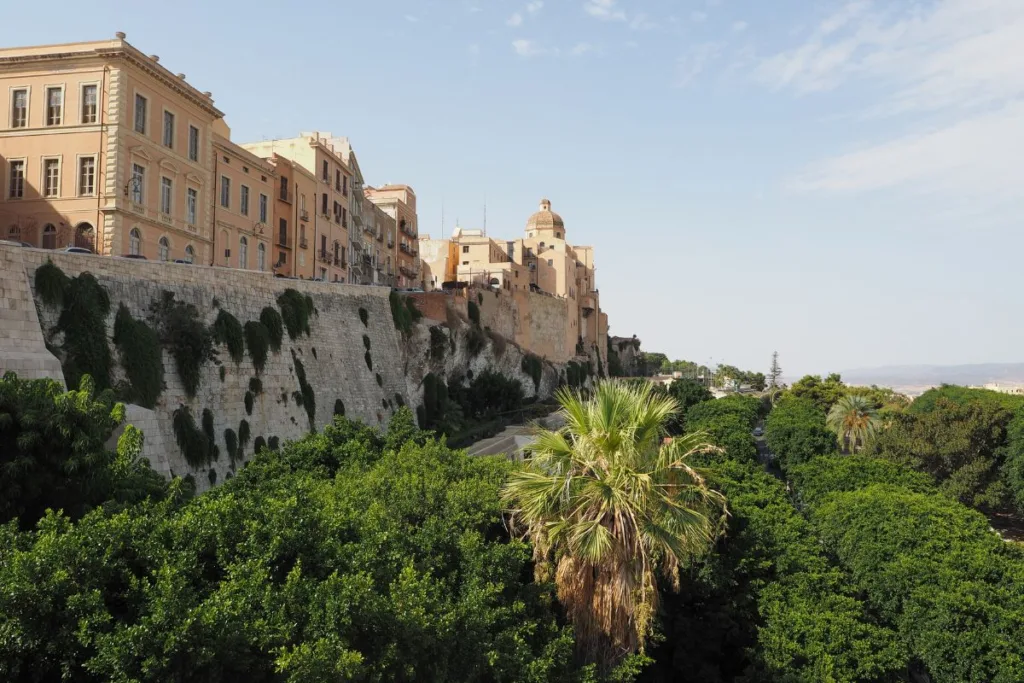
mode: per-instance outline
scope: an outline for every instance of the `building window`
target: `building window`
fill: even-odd
[[[188,188],[186,198],[186,222],[190,225],[195,225],[196,223],[197,208],[198,202],[198,189]]]
[[[284,218],[279,218],[279,244],[282,246],[287,246],[287,220]]]
[[[172,211],[172,202],[173,190],[172,179],[165,177],[161,177],[161,191],[160,212],[166,215],[170,215]]]
[[[94,85],[84,85],[82,89],[81,122],[84,124],[93,124],[97,122],[98,118],[98,86]]]
[[[190,125],[189,128],[189,137],[188,156],[191,161],[198,161],[199,155],[199,129]]]
[[[11,114],[11,128],[20,128],[27,127],[28,113],[28,89],[17,89],[12,91]]]
[[[145,173],[145,168],[137,164],[133,164],[131,188],[131,197],[132,201],[138,204],[144,203]]]
[[[281,201],[288,201],[288,194],[289,182],[287,178],[283,177],[280,180],[280,189],[279,193]]]
[[[335,185],[335,189],[340,192],[342,188],[341,187],[341,181],[342,175],[340,170],[336,170]]]
[[[55,226],[52,224],[46,224],[43,231],[43,243],[42,245],[44,249],[56,249],[56,241],[57,235]]]
[[[348,196],[347,176],[344,176],[342,182],[342,192],[344,196]]]
[[[248,239],[243,235],[240,239],[239,260],[239,268],[244,269],[248,268],[247,267]]]
[[[175,122],[175,114],[165,110],[163,113],[163,145],[168,148],[173,148],[174,144]]]
[[[46,114],[46,126],[57,126],[61,125],[63,116],[63,88],[59,87],[51,87],[46,89],[46,101],[47,105]]]
[[[95,157],[80,157],[79,164],[79,175],[78,188],[80,196],[90,196],[95,194]]]
[[[553,261],[552,259],[548,259],[547,261],[547,265],[549,266],[553,266]]]
[[[141,234],[138,228],[133,228],[130,232],[130,236],[129,253],[132,255],[141,255],[142,251],[141,242]]]
[[[463,261],[462,264],[463,266],[467,266],[469,265],[469,261]]]
[[[470,250],[469,246],[463,246],[462,249],[462,253],[467,254],[468,254]]]
[[[221,184],[220,203],[223,208],[230,208],[230,179],[225,176],[221,176]]]
[[[12,199],[19,199],[24,197],[25,165],[25,160],[9,161],[9,189],[8,196]]]
[[[148,102],[146,98],[136,92],[135,99],[134,124],[134,131],[141,134],[146,134],[146,125]]]
[[[322,215],[327,216],[328,214],[328,197],[327,193],[323,193],[322,197],[321,210]]]
[[[21,228],[17,225],[11,225],[8,231],[8,239],[12,241],[20,242],[21,238]]]
[[[261,223],[266,223],[268,216],[268,199],[267,195],[261,193],[259,197],[259,219]]]
[[[557,231],[555,234],[556,238],[561,239],[562,237],[561,233],[557,233]]]
[[[343,227],[347,227],[347,210],[344,206],[341,209],[341,222]]]
[[[242,215],[247,216],[249,215],[249,187],[241,184],[240,189],[240,211]]]
[[[60,161],[57,159],[45,159],[43,163],[44,180],[43,197],[58,197],[60,194]]]
[[[184,260],[189,264],[193,264],[195,260],[195,250],[191,245],[187,245],[185,249],[185,256]]]
[[[159,260],[164,262],[169,261],[170,253],[170,247],[168,239],[165,237],[161,237],[158,244],[158,256]]]
[[[266,249],[264,243],[259,243],[257,248],[258,266],[258,270],[262,272],[265,271],[266,265]]]
[[[329,182],[329,168],[328,161],[324,160],[322,163],[322,178],[324,182]]]

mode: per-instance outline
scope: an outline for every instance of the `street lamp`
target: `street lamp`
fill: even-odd
[[[141,195],[142,181],[140,176],[133,174],[124,187],[124,196],[129,198],[129,192],[139,192]]]

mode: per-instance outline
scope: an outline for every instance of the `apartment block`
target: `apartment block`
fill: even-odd
[[[313,278],[318,271],[313,237],[314,219],[311,209],[317,195],[317,181],[315,176],[302,166],[283,156],[273,154],[266,160],[275,170],[276,184],[273,196],[273,232],[280,265],[275,270],[282,275],[307,279]]]
[[[419,255],[418,225],[415,192],[407,185],[386,185],[379,187],[367,187],[366,192],[367,197],[395,220],[397,231],[393,254],[396,267],[395,286],[401,288],[424,288],[426,283],[421,279],[421,261]]]
[[[47,249],[78,245],[106,254],[138,254],[146,257],[210,263],[214,258],[213,195],[215,191],[213,137],[214,122],[223,117],[209,94],[189,85],[184,74],[169,72],[155,55],[146,55],[127,42],[122,32],[114,40],[20,48],[0,49],[0,97],[6,98],[0,129],[0,236]]]
[[[243,148],[265,160],[277,156],[288,160],[314,177],[316,184],[312,199],[311,237],[312,241],[313,277],[327,281],[349,282],[351,191],[352,171],[331,143],[331,133],[303,132],[298,137],[242,144]]]

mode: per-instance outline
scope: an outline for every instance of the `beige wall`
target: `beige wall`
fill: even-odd
[[[272,200],[276,179],[274,167],[215,132],[214,137],[216,192],[213,200],[215,265],[252,270],[273,271],[283,255],[287,258],[286,250],[278,247],[277,227],[274,223]],[[229,133],[223,124],[218,124],[217,130]]]
[[[396,265],[396,286],[403,288],[418,287],[425,285],[421,278],[418,236],[418,220],[416,210],[416,196],[412,188],[404,185],[390,185],[376,188],[367,187],[366,191],[367,197],[395,219],[396,229],[394,250],[392,254]]]

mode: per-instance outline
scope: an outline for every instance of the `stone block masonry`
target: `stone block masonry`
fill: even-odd
[[[130,419],[145,432],[145,455],[156,470],[168,475],[192,475],[200,491],[226,478],[232,470],[225,442],[225,429],[238,433],[242,419],[249,423],[250,438],[243,455],[250,459],[257,436],[282,443],[303,437],[309,430],[308,414],[295,398],[300,386],[292,353],[301,362],[316,399],[315,428],[320,429],[332,420],[336,401],[342,401],[346,415],[370,425],[385,426],[398,405],[394,395],[407,396],[401,348],[392,317],[386,288],[278,279],[267,273],[213,267],[143,261],[0,246],[4,308],[0,308],[0,366],[18,371],[25,353],[41,366],[36,373],[17,372],[23,377],[61,376],[57,361],[46,349],[43,335],[55,325],[60,312],[28,294],[36,269],[49,259],[70,278],[89,271],[108,292],[111,302],[107,336],[112,339],[114,316],[122,302],[136,319],[148,320],[152,303],[171,291],[176,300],[194,305],[209,327],[222,307],[242,323],[259,320],[265,306],[280,310],[276,299],[288,288],[312,297],[316,312],[310,320],[311,335],[290,340],[286,330],[280,353],[270,353],[260,378],[262,393],[255,397],[252,413],[247,413],[244,400],[251,378],[258,377],[248,354],[236,365],[221,346],[217,363],[204,364],[198,394],[188,399],[172,358],[163,351],[165,387],[152,411],[137,407],[129,408]],[[192,470],[178,449],[172,424],[174,410],[187,405],[198,425],[203,409],[211,410],[220,457],[209,466]],[[369,338],[372,370],[367,367],[363,335]],[[115,383],[125,375],[118,365],[111,380]],[[367,311],[367,325],[361,323],[360,308]]]

